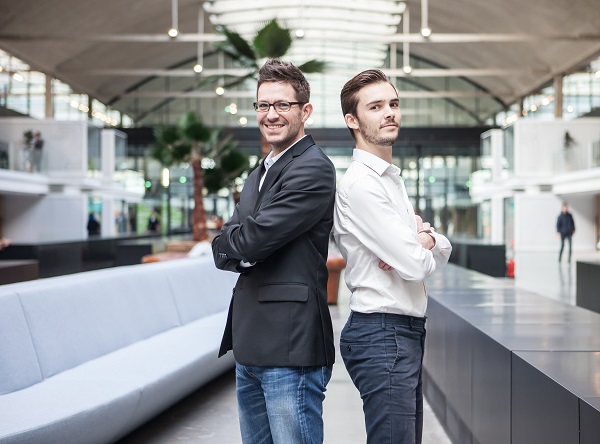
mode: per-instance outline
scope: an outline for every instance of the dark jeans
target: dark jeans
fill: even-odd
[[[368,444],[420,444],[422,439],[423,415],[422,371],[425,334],[425,319],[400,315],[379,313],[367,314],[352,312],[341,334],[340,347],[342,357],[354,384],[360,392],[363,403]]]
[[[562,256],[564,247],[565,239],[567,239],[569,247],[568,261],[570,262],[571,261],[572,243],[572,235],[562,234],[561,232],[561,246],[559,256],[559,261],[561,261]]]

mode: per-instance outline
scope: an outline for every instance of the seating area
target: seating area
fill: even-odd
[[[217,353],[236,275],[215,269],[212,258],[207,256],[150,264],[127,266],[0,286],[0,439],[0,443],[90,443],[113,442],[234,365],[231,353],[218,360]]]

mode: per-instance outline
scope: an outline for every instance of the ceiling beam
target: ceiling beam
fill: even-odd
[[[195,98],[202,99],[223,97],[226,98],[250,98],[254,99],[256,95],[256,91],[248,91],[226,90],[222,96],[217,96],[214,91],[137,91],[121,94],[120,98],[175,98],[179,99],[190,98]],[[496,97],[504,95],[496,93],[493,94],[481,91],[405,91],[401,90],[399,93],[401,99],[424,99],[447,98],[465,98],[488,97]],[[325,94],[325,96],[340,97],[338,93]],[[507,92],[507,95],[513,93]],[[321,93],[319,97],[324,96]]]
[[[419,33],[399,34],[384,36],[371,35],[363,33],[353,35],[353,42],[366,41],[384,43],[455,43],[508,43],[558,41],[600,41],[600,34],[567,34],[539,35],[519,33],[474,33],[470,34],[462,33],[434,33],[426,38]],[[189,33],[180,33],[176,38],[172,38],[166,34],[126,34],[104,35],[86,35],[78,36],[77,40],[105,42],[147,43],[168,42],[174,43],[205,42],[217,42],[224,41],[224,36],[210,33],[199,34]],[[73,36],[47,35],[36,35],[0,34],[0,41],[19,41],[62,40],[73,41]],[[313,31],[307,30],[304,40],[316,39],[324,37],[347,40],[348,34],[331,31]]]
[[[122,76],[145,77],[189,77],[228,76],[240,77],[249,74],[252,70],[242,69],[204,69],[199,75],[191,69],[119,69],[114,69],[63,70],[65,74],[92,76]],[[549,71],[525,68],[521,69],[501,68],[464,68],[432,69],[414,69],[408,74],[400,69],[391,69],[381,68],[389,77],[418,77],[422,78],[435,77],[495,77],[537,74],[542,75]],[[342,69],[330,69],[324,73],[330,75],[353,76],[357,70]]]

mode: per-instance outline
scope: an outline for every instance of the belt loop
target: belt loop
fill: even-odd
[[[386,321],[385,317],[385,313],[382,313],[380,314],[381,318],[381,325],[382,329],[385,329],[385,321]]]
[[[350,313],[348,321],[351,326],[353,318],[354,312],[352,311],[350,311]]]
[[[409,318],[409,327],[412,331],[413,329],[413,318],[411,315]]]

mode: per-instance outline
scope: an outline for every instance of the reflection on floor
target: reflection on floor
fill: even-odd
[[[119,444],[168,444],[177,442],[186,443],[241,444],[239,432],[235,391],[235,375],[232,370],[186,398],[147,424],[143,426],[119,442]],[[324,405],[325,444],[363,444],[366,440],[361,400],[346,371],[338,350],[339,334],[348,314],[348,304],[349,292],[341,281],[338,305],[331,308],[336,344],[337,355],[332,378],[329,384]],[[423,444],[452,444],[445,432],[427,403],[424,405],[424,429]]]
[[[566,251],[563,255],[562,262],[558,263],[558,251],[550,252],[520,253],[515,260],[515,282],[516,286],[571,305],[576,305],[576,260],[598,260],[600,256],[596,253],[579,253],[574,251],[571,261],[568,263]]]

